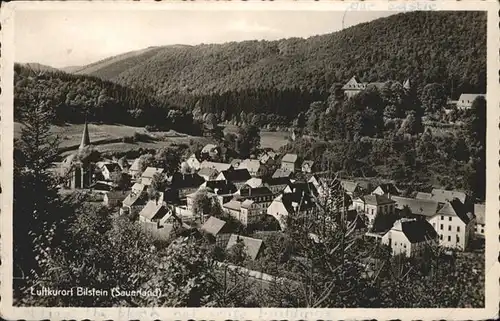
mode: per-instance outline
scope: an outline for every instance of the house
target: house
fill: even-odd
[[[100,168],[100,172],[102,176],[105,180],[111,180],[112,178],[112,174],[115,172],[120,172],[123,170],[122,169],[118,163],[109,162],[105,162],[98,165],[99,170]]]
[[[111,183],[113,182],[103,181],[97,181],[89,186],[90,189],[97,192],[102,192],[104,193],[112,191],[115,189],[115,184]]]
[[[306,194],[314,197],[318,196],[318,193],[313,183],[302,181],[295,181],[290,183],[283,191],[283,193],[293,193]]]
[[[200,186],[198,190],[205,190],[209,196],[210,195],[216,197],[218,201],[221,206],[225,203],[230,201],[233,197],[234,193],[236,193],[238,189],[237,189],[236,185],[231,182],[227,181],[219,180],[211,180],[213,181],[208,181],[204,183]],[[187,197],[188,204],[190,201]],[[188,206],[189,208],[189,203]]]
[[[129,195],[124,191],[111,191],[106,193],[105,193],[103,197],[103,202],[105,206],[109,206],[111,207],[116,206],[120,206],[121,208],[123,200]]]
[[[168,188],[168,197],[165,198],[169,200],[183,199],[189,194],[194,192],[206,181],[196,173],[190,174],[184,174],[177,172],[172,177],[170,180],[170,184]]]
[[[396,196],[392,196],[391,199],[396,202],[395,205],[397,211],[401,217],[412,218],[420,218],[429,219],[433,217],[437,213],[440,208],[440,204],[436,201],[431,199],[416,199]],[[405,208],[409,209],[410,213],[405,213]]]
[[[400,190],[392,183],[384,183],[376,187],[372,192],[372,194],[380,195],[384,195],[388,197],[400,195]]]
[[[288,171],[293,173],[294,172],[299,168],[299,164],[298,156],[295,154],[290,154],[290,153],[284,155],[281,161],[281,169],[283,169],[288,170]]]
[[[163,168],[147,167],[141,176],[141,184],[148,186],[151,185],[153,178],[156,174],[162,174],[164,170]]]
[[[198,158],[195,154],[192,154],[186,161],[187,165],[192,169],[197,170],[199,170],[201,166],[201,164]]]
[[[351,198],[355,198],[356,197],[364,191],[362,189],[358,182],[346,180],[341,180],[341,185],[344,190]]]
[[[224,203],[222,207],[224,211],[236,219],[240,221],[243,225],[247,225],[247,220],[245,217],[241,218],[241,203],[243,202],[233,199],[229,201],[225,203]]]
[[[291,178],[293,174],[292,172],[287,169],[283,168],[279,168],[273,173],[272,178]]]
[[[373,227],[373,224],[377,215],[390,215],[395,214],[395,201],[385,196],[381,195],[366,195],[353,199],[353,205],[354,209],[361,213],[365,214],[368,220],[368,224],[367,224],[369,228]]]
[[[138,213],[145,205],[148,200],[148,198],[147,194],[143,191],[139,192],[132,190],[128,196],[123,200],[122,205],[121,214],[128,214],[133,216],[134,215]]]
[[[134,184],[131,189],[131,192],[134,193],[140,193],[146,190],[146,186],[140,183],[134,183]]]
[[[219,173],[216,169],[212,168],[202,168],[198,171],[198,175],[202,177],[205,181],[213,180],[217,177]]]
[[[253,159],[244,159],[240,164],[238,168],[241,169],[247,169],[251,176],[254,177],[261,177],[266,175],[267,174],[267,170],[266,166],[262,164],[259,160]]]
[[[475,235],[480,238],[484,238],[485,236],[485,204],[474,204],[474,213],[476,218],[476,222]]]
[[[229,239],[231,234],[229,226],[226,222],[222,220],[212,216],[201,226],[201,230],[214,236],[216,240],[216,245],[221,246],[219,247],[225,248]]]
[[[163,193],[160,193],[159,199],[153,199],[148,201],[144,207],[139,213],[139,222],[159,222],[169,211],[163,201]]]
[[[264,213],[263,212],[259,203],[251,199],[245,199],[241,204],[241,217],[245,219],[246,223],[245,225],[251,224],[259,221],[259,220]]]
[[[251,177],[251,176],[247,169],[234,169],[230,168],[232,169],[221,171],[219,174],[216,178],[216,180],[222,180],[226,181],[231,182],[237,186],[239,188],[244,185],[246,181],[248,181]]]
[[[252,188],[255,188],[263,186],[263,180],[261,178],[253,177],[251,178],[245,182],[245,186],[246,185]]]
[[[290,178],[284,177],[273,177],[271,178],[267,178],[262,180],[263,185],[261,186],[264,186],[270,189],[273,194],[277,194],[281,193],[284,189],[288,187],[291,182]]]
[[[426,200],[430,200],[432,199],[432,195],[431,193],[421,192],[417,192],[416,196],[414,197],[417,199]]]
[[[139,176],[140,172],[140,162],[141,162],[140,158],[136,158],[132,163],[129,169],[129,174],[134,178]]]
[[[410,257],[419,256],[423,254],[426,248],[433,245],[437,245],[438,235],[434,229],[426,220],[402,218],[402,219],[396,221],[393,226],[382,238],[382,243],[390,247],[391,249],[392,255],[397,255],[401,254]]]
[[[472,213],[467,211],[465,206],[457,199],[452,200],[454,201],[439,204],[441,205],[437,212],[433,217],[427,219],[432,225],[439,235],[439,244],[444,247],[454,248],[461,250],[465,250],[474,236],[474,232],[476,227],[476,220]]]
[[[213,144],[208,144],[204,146],[201,151],[201,154],[203,158],[214,158],[218,156],[220,154],[218,145]]]
[[[482,97],[486,98],[486,95],[484,94],[476,94],[465,93],[461,94],[457,102],[457,108],[460,109],[469,109],[471,108],[474,101],[477,97]]]
[[[244,236],[237,235],[232,233],[227,244],[226,249],[227,250],[228,250],[239,242],[243,242],[245,250],[245,252],[249,258],[253,260],[257,259],[261,251],[263,242],[262,240]]]
[[[431,192],[431,199],[443,203],[448,202],[450,202],[455,199],[461,200],[459,201],[463,204],[464,204],[468,201],[467,196],[464,192],[455,191],[449,190],[437,189],[433,189]]]
[[[384,84],[383,82],[364,83],[359,81],[359,79],[355,76],[353,76],[342,88],[342,89],[344,93],[347,98],[350,98],[356,95],[362,91],[367,89],[370,86],[374,86],[378,88],[382,88]]]
[[[312,173],[315,171],[314,164],[315,166],[315,162],[310,160],[304,160],[302,164],[301,169],[303,173]]]
[[[232,165],[231,164],[216,162],[207,161],[205,160],[200,164],[200,168],[211,168],[215,169],[219,172],[225,171],[231,169],[232,167]]]
[[[283,231],[286,227],[286,221],[288,216],[295,213],[306,214],[312,211],[315,205],[312,199],[306,195],[302,195],[299,193],[289,193],[285,194],[282,194],[273,199],[273,200],[266,210],[267,215],[274,217],[278,222]]]
[[[274,157],[277,156],[273,152],[274,156],[271,156],[270,152],[268,152],[263,154],[259,157],[259,161],[263,164],[268,166],[272,166],[276,163]]]
[[[253,200],[259,206],[261,214],[265,212],[272,201],[274,197],[274,195],[270,189],[266,187],[262,187],[252,188],[248,186],[243,186],[235,195],[236,199],[240,201],[249,200]]]

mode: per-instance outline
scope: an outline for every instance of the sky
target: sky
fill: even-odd
[[[378,11],[328,11],[205,11],[165,11],[132,11],[128,10],[116,11],[81,11],[56,10],[48,11],[24,11],[15,12],[15,60],[22,63],[35,62],[55,67],[78,66],[85,65],[117,54],[146,48],[150,46],[159,46],[177,44],[186,44],[190,45],[259,39],[270,40],[294,37],[305,37],[334,32],[364,22],[391,15],[396,12]]]

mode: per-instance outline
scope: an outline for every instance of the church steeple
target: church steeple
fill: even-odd
[[[91,144],[89,135],[87,121],[85,121],[84,129],[83,132],[80,146],[79,147],[80,150],[90,145]]]
[[[407,90],[410,90],[411,89],[411,85],[409,77],[403,84],[403,88]]]

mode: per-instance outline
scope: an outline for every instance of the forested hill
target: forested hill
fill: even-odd
[[[411,12],[396,15],[357,25],[335,33],[307,38],[294,38],[275,41],[250,41],[212,45],[159,47],[125,59],[118,59],[99,68],[90,70],[89,74],[117,82],[124,85],[150,87],[159,95],[168,95],[179,92],[200,95],[265,89],[282,90],[299,90],[321,95],[337,82],[343,83],[356,74],[363,81],[403,80],[409,78],[420,87],[427,83],[438,82],[450,89],[452,81],[455,93],[466,92],[485,92],[486,72],[486,14],[482,12]]]

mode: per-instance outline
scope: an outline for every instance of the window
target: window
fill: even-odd
[[[449,217],[449,221],[452,221],[452,217]]]
[[[374,212],[374,209],[371,209],[371,213],[373,216]]]
[[[457,232],[460,232],[460,226],[457,226]]]
[[[440,234],[440,239],[443,240],[443,236],[444,235]]]
[[[448,226],[448,231],[451,231],[451,225]]]
[[[457,234],[456,238],[456,242],[460,242],[460,238]]]
[[[484,229],[481,229],[481,233],[484,234]]]
[[[448,239],[448,241],[451,241],[451,236],[449,234]]]
[[[443,230],[443,224],[440,224],[440,230]]]
[[[441,220],[444,220],[444,216],[441,216]]]
[[[434,230],[436,226],[434,222],[433,225]]]

